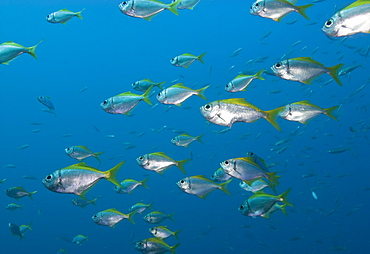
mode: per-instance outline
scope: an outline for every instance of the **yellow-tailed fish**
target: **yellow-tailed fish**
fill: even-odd
[[[147,178],[141,181],[137,181],[133,179],[126,179],[120,183],[122,187],[114,186],[114,189],[117,193],[122,194],[131,194],[133,190],[139,186],[144,186],[142,187],[148,188],[148,186],[146,184],[147,180],[149,180],[149,178]]]
[[[36,99],[38,99],[38,101],[48,108],[50,111],[54,111],[55,109],[53,103],[51,101],[50,97],[44,96],[40,96]]]
[[[256,180],[246,181],[241,181],[239,184],[239,185],[243,190],[252,192],[254,193],[260,191],[269,186],[270,185],[263,180],[261,179],[254,179]]]
[[[338,76],[338,72],[340,71],[344,64],[339,64],[332,67],[326,67],[321,63],[314,60],[310,57],[299,57],[297,58],[287,59],[277,63],[271,67],[271,68],[275,75],[279,77],[287,80],[296,81],[307,84],[311,84],[314,79],[321,75],[325,73],[329,74],[338,84],[342,86],[342,82],[340,80]]]
[[[74,243],[78,245],[81,245],[84,241],[88,240],[88,237],[86,236],[80,235],[75,236],[72,240],[72,243]]]
[[[43,41],[41,41],[37,44],[35,46],[29,47],[25,47],[12,41],[8,41],[1,44],[0,45],[0,64],[4,64],[8,65],[10,61],[11,61],[20,55],[24,53],[27,53],[31,55],[36,59],[37,59],[37,57],[35,53],[36,47]]]
[[[254,162],[262,169],[267,172],[269,172],[269,171],[268,167],[263,159],[253,152],[249,151],[246,152],[246,157],[250,157],[253,161]]]
[[[173,217],[174,213],[168,215],[158,211],[154,211],[150,213],[149,213],[143,217],[144,221],[151,224],[157,224],[162,222],[167,219],[169,219],[173,221]]]
[[[204,97],[204,92],[209,86],[209,85],[197,90],[194,90],[189,88],[185,86],[181,83],[174,85],[159,92],[156,97],[159,102],[163,104],[171,104],[179,106],[181,106],[182,101],[183,102],[193,95],[196,95],[200,97],[205,100],[207,100],[205,96]]]
[[[18,209],[22,209],[23,206],[15,204],[16,203],[12,203],[7,205],[6,204],[6,209],[13,211]]]
[[[21,238],[25,238],[24,237],[20,230],[19,226],[15,225],[17,224],[9,223],[8,226],[13,236],[19,236],[21,241],[23,239]]]
[[[247,88],[251,82],[255,79],[265,80],[262,76],[265,70],[262,70],[253,75],[247,75],[241,74],[237,76],[231,81],[226,85],[225,90],[229,92],[235,92],[242,91],[246,91]]]
[[[47,14],[46,20],[50,23],[59,23],[64,24],[72,18],[75,17],[82,19],[81,13],[84,9],[78,12],[73,12],[66,9],[61,9],[61,10],[54,12],[48,15]]]
[[[178,235],[180,231],[181,233],[181,229],[174,232],[168,229],[167,226],[158,226],[150,228],[149,227],[149,231],[154,237],[158,237],[163,239],[167,238],[171,236],[173,236],[177,239],[178,239]]]
[[[180,244],[180,243],[177,244],[173,246],[170,246],[161,239],[161,238],[156,237],[154,238],[149,238],[139,241],[138,240],[135,244],[135,249],[140,252],[144,254],[151,254],[171,252],[173,254],[174,254],[176,249]]]
[[[179,146],[188,147],[192,142],[197,141],[201,143],[203,143],[201,140],[201,139],[204,134],[194,137],[189,135],[186,133],[177,136],[171,139],[171,143],[172,143],[177,146]]]
[[[170,167],[173,166],[177,166],[185,175],[186,173],[184,166],[190,159],[180,160],[182,161],[176,161],[171,158],[168,156],[163,152],[155,152],[157,153],[152,153],[143,155],[138,157],[136,160],[139,165],[145,169],[150,171],[154,171],[160,174],[161,174]]]
[[[32,230],[32,229],[31,225],[32,227],[32,222],[28,225],[23,225],[19,226],[19,229],[22,235],[24,235],[24,233],[28,230]]]
[[[134,211],[128,214],[124,214],[113,208],[102,211],[101,211],[96,214],[92,216],[92,219],[96,224],[104,226],[114,227],[120,222],[124,219],[128,219],[131,223],[135,224],[135,223],[132,218],[136,211]]]
[[[28,192],[22,187],[12,187],[7,189],[6,188],[5,192],[7,196],[14,198],[17,200],[20,198],[27,196],[29,196],[31,200],[32,198],[33,200],[33,194],[34,194],[38,191]]]
[[[89,190],[98,182],[102,179],[106,179],[116,185],[121,187],[120,183],[117,181],[116,176],[121,167],[124,163],[124,161],[107,171],[100,171],[97,169],[86,165],[84,162],[76,164],[57,170],[50,174],[45,177],[42,181],[45,187],[53,192],[69,194],[74,194],[79,195],[84,197]]]
[[[100,163],[100,160],[98,156],[105,152],[101,152],[95,153],[93,152],[85,146],[72,146],[67,148],[66,147],[65,151],[67,155],[80,161],[84,159],[89,157],[93,157],[97,159]]]
[[[281,130],[276,120],[276,119],[282,109],[280,108],[268,111],[263,111],[252,104],[248,102],[242,98],[232,98],[234,99],[229,99],[214,101],[206,104],[200,108],[201,114],[209,121],[215,124],[223,126],[227,126],[231,128],[235,122],[242,122],[251,123],[261,118],[264,118],[273,125],[276,129]]]
[[[188,9],[193,10],[196,5],[201,1],[199,0],[181,0],[181,1],[177,8],[180,9]],[[177,0],[173,0],[174,3]]]
[[[83,207],[83,208],[90,204],[91,204],[95,205],[95,201],[98,199],[96,198],[92,200],[89,200],[85,198],[79,197],[77,198],[72,199],[72,203],[76,206]]]
[[[177,67],[181,67],[188,68],[193,62],[197,60],[204,64],[203,58],[206,54],[207,53],[200,54],[202,55],[197,56],[187,53],[180,55],[175,57],[170,60],[171,64]]]
[[[144,92],[149,89],[150,86],[156,86],[161,89],[163,89],[162,84],[167,83],[165,82],[156,83],[148,79],[142,79],[144,80],[140,80],[133,83],[132,86],[135,90]]]
[[[140,214],[145,211],[145,210],[149,208],[152,209],[152,203],[150,204],[145,204],[140,202],[138,203],[137,203],[129,208],[129,211],[135,211]]]
[[[211,178],[212,181],[217,182],[223,182],[228,180],[233,176],[231,176],[225,172],[222,168],[217,169],[212,175]]]

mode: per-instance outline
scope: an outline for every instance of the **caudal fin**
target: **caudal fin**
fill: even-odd
[[[339,120],[334,116],[333,112],[337,110],[339,107],[340,109],[340,105],[338,105],[333,107],[325,109],[324,110],[326,115],[337,121]]]
[[[265,111],[266,114],[265,119],[273,125],[277,130],[281,131],[281,129],[277,122],[277,118],[285,107],[280,107],[273,110],[267,111]]]
[[[287,196],[291,190],[291,189],[290,187],[287,191],[278,196],[280,199],[280,201],[287,205],[292,206],[294,206],[287,200]]]
[[[186,172],[184,168],[184,165],[189,161],[191,160],[189,159],[184,159],[186,160],[177,161],[177,166],[185,175],[186,173]]]
[[[202,54],[197,57],[197,58],[200,62],[204,64],[203,58],[207,53],[206,52]]]
[[[209,86],[206,86],[200,89],[196,90],[197,91],[197,95],[202,98],[202,99],[207,100],[207,99],[204,94],[204,91],[211,85],[207,85]]]
[[[227,186],[232,180],[233,179],[229,179],[229,180],[223,183],[219,184],[219,187],[220,185],[222,191],[223,191],[229,195],[231,195],[231,194],[227,188]]]
[[[33,191],[33,192],[28,193],[28,197],[29,196],[32,201],[33,199],[33,194],[37,193],[37,191]]]
[[[128,216],[127,218],[132,224],[136,224],[135,223],[132,217],[133,217],[134,214],[136,214],[136,211],[134,211],[126,215]]]
[[[142,186],[149,189],[149,188],[146,184],[146,182],[150,179],[148,178],[145,179],[140,182]]]
[[[179,4],[180,4],[182,0],[178,0],[174,2],[168,5],[170,6],[167,8],[169,10],[176,15],[179,15],[178,9],[177,8]]]
[[[305,12],[306,12],[307,8],[311,7],[312,6],[314,5],[312,4],[307,4],[309,5],[296,6],[297,8],[297,12],[299,13],[308,20],[309,20],[309,18]]]
[[[41,41],[34,46],[28,48],[29,51],[27,52],[34,57],[36,60],[37,58],[37,57],[35,53],[35,51],[37,47],[43,40],[43,38]]]
[[[103,154],[105,152],[97,152],[99,153],[94,153],[94,156],[98,161],[100,164],[100,160],[99,155]]]
[[[338,74],[340,70],[343,66],[345,64],[339,64],[337,65],[336,65],[332,67],[328,67],[329,71],[330,69],[329,75],[332,76],[332,77],[340,86],[344,86],[343,85],[339,78]]]
[[[126,161],[122,161],[122,162],[116,165],[116,166],[105,172],[107,176],[107,180],[111,182],[117,186],[121,187],[122,189],[122,186],[118,180],[116,178],[118,172],[122,166],[125,162]]]
[[[199,141],[201,143],[203,143],[201,139],[204,135],[205,134],[202,134],[198,136],[197,135],[196,140]]]
[[[182,229],[179,230],[174,232],[173,234],[176,239],[178,239],[178,235],[180,231],[181,233]]]
[[[86,8],[83,9],[80,11],[76,13],[76,16],[81,19],[83,19],[81,15],[82,11],[86,10],[84,9]]]
[[[153,85],[149,87],[143,95],[143,100],[150,105],[152,105],[152,101],[151,103],[149,96],[151,91],[153,87]]]
[[[265,71],[263,68],[262,70],[256,73],[255,75],[256,79],[265,80],[262,76],[262,75]]]

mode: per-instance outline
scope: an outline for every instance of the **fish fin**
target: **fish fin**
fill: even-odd
[[[140,182],[142,186],[149,189],[149,188],[146,184],[146,182],[150,179],[148,178],[145,179]]]
[[[343,65],[342,63],[331,67],[326,67],[330,70],[329,75],[332,76],[332,77],[340,86],[344,86],[343,85],[339,78],[338,73],[343,66],[344,64]]]
[[[302,16],[308,20],[309,20],[309,18],[306,13],[306,11],[308,8],[313,6],[313,4],[306,4],[308,5],[296,6],[297,8],[297,12],[302,15]]]
[[[116,178],[117,173],[125,162],[126,161],[122,161],[122,162],[118,164],[114,167],[110,169],[109,170],[104,172],[107,177],[107,180],[111,182],[117,186],[121,187],[122,189],[122,186],[118,180]]]
[[[97,183],[94,184],[88,188],[86,189],[82,192],[80,194],[76,193],[76,195],[78,195],[83,198],[85,198],[88,191],[92,189],[96,184]]]
[[[174,215],[174,213],[173,213],[169,215],[168,214],[168,218],[172,221],[174,221],[173,217]]]
[[[196,140],[199,141],[201,143],[203,143],[201,139],[204,135],[205,134],[202,134],[198,136],[197,135]]]
[[[32,201],[33,199],[33,194],[37,193],[37,191],[33,191],[33,192],[28,193],[28,197],[29,196]]]
[[[143,18],[146,19],[144,20],[151,21],[151,19],[157,15],[159,14],[157,12],[156,14],[146,17]]]
[[[93,153],[95,158],[97,159],[100,164],[100,160],[99,155],[103,154],[105,152],[100,152],[96,153]]]
[[[198,60],[202,63],[204,64],[203,57],[208,53],[206,52],[202,54],[197,57],[197,61]]]
[[[41,40],[34,46],[28,48],[29,51],[26,53],[28,53],[34,57],[36,60],[37,58],[37,57],[35,53],[36,48],[43,40],[43,39]],[[9,60],[8,62],[10,62]]]
[[[179,232],[183,231],[182,230],[181,228],[180,230],[176,231],[173,233],[174,237],[178,240],[179,239],[178,236]]]
[[[159,82],[161,83],[157,83],[156,86],[157,86],[161,89],[163,90],[162,84],[167,83],[165,82]]]
[[[76,13],[76,16],[81,19],[83,19],[81,15],[81,12],[85,10],[85,8],[80,11]]]
[[[175,252],[177,248],[178,246],[179,248],[180,243],[178,243],[175,245],[170,247],[170,250],[171,254],[175,254]]]
[[[339,120],[333,115],[333,112],[337,110],[339,107],[340,109],[340,105],[335,106],[330,108],[324,109],[326,115],[337,121]]]
[[[134,214],[136,214],[136,211],[134,211],[128,214],[128,218],[127,218],[132,224],[136,224],[135,223],[132,217],[133,217]]]
[[[256,79],[265,80],[262,76],[262,75],[265,71],[263,68],[262,70],[258,72],[254,75],[256,78]]]
[[[288,215],[286,211],[286,208],[287,204],[284,204],[280,206],[279,204],[279,206],[281,210],[284,214],[285,216],[289,216]]]
[[[226,193],[226,194],[231,195],[231,194],[227,188],[227,186],[232,180],[233,179],[229,179],[229,180],[223,183],[222,183],[218,185],[222,188],[220,189]]]
[[[311,85],[314,79],[318,78],[316,77],[312,77],[312,78],[302,81],[299,82],[309,85]]]
[[[170,11],[176,15],[179,15],[178,9],[177,8],[179,4],[180,4],[182,0],[178,0],[174,2],[170,4],[169,3],[168,10]]]
[[[96,199],[91,200],[91,204],[96,205],[95,201],[99,198],[94,198]]]
[[[282,177],[275,174],[278,172],[271,172],[273,173],[266,172],[267,176],[268,174],[268,179],[270,183],[274,186],[275,186],[279,185],[278,178]]]
[[[196,90],[197,91],[197,95],[202,98],[202,99],[207,100],[207,99],[204,94],[204,91],[211,85],[207,85],[209,86],[206,86],[200,89]]]
[[[281,202],[282,202],[287,205],[292,206],[294,206],[287,200],[287,196],[291,190],[291,188],[289,188],[289,189],[277,197],[281,198]]]
[[[266,114],[265,119],[273,125],[277,130],[281,131],[281,129],[277,122],[277,118],[282,111],[283,111],[285,107],[280,107],[269,111],[265,111]]]
[[[151,91],[153,87],[153,85],[151,85],[146,91],[143,95],[144,99],[143,100],[150,105],[152,105],[152,101],[151,103],[149,96]]]
[[[288,12],[287,14],[285,14],[278,18],[273,18],[274,21],[281,22],[281,20],[289,14]]]
[[[268,213],[264,214],[260,216],[268,219],[270,218]]]
[[[184,159],[186,160],[177,161],[177,165],[178,163],[177,167],[185,174],[187,174],[184,168],[184,165],[189,161],[191,160],[189,159]]]

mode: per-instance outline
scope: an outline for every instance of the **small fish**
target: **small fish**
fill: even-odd
[[[57,253],[58,254],[66,254],[67,252],[67,250],[63,249],[59,249]]]
[[[130,207],[129,210],[130,211],[135,211],[140,214],[145,211],[145,210],[149,208],[152,209],[152,202],[151,204],[137,203],[136,204]]]
[[[142,18],[149,21],[155,16],[164,10],[168,10],[177,15],[178,15],[178,11],[177,8],[178,6],[181,2],[181,0],[178,0],[170,4],[166,4],[157,0],[127,0],[129,1],[124,1],[118,5],[121,12],[129,16],[130,16],[138,18]]]
[[[177,240],[178,238],[178,233],[181,232],[181,229],[177,231],[173,232],[166,227],[168,226],[158,226],[150,228],[149,227],[149,231],[154,237],[158,237],[163,239],[167,238],[171,236],[174,236]]]
[[[6,205],[6,209],[13,211],[17,210],[18,209],[22,209],[23,206],[15,204],[16,203],[13,203]]]
[[[255,79],[265,80],[262,76],[262,75],[264,72],[264,70],[262,70],[257,73],[253,75],[245,75],[241,74],[236,77],[226,85],[225,90],[229,92],[233,92],[246,91],[247,88],[251,82]]]
[[[167,83],[165,82],[156,83],[148,79],[142,79],[144,80],[137,81],[132,84],[132,86],[135,90],[145,92],[151,87],[149,86],[156,86],[161,89],[163,89],[162,84]]]
[[[180,9],[188,9],[193,10],[196,5],[201,1],[199,0],[181,0],[180,3],[177,8]],[[173,2],[176,2],[176,0],[173,0]]]
[[[326,21],[322,28],[322,31],[329,36],[335,37],[339,37],[351,35],[359,33],[370,33],[370,1],[366,0],[358,0],[347,6],[333,15],[330,19]]]
[[[43,41],[41,41],[37,44],[35,46],[29,47],[25,47],[12,41],[8,41],[1,44],[0,45],[0,64],[4,64],[7,65],[13,60],[20,55],[24,53],[27,53],[31,55],[36,59],[37,59],[37,57],[35,53],[36,47]]]
[[[95,223],[99,225],[105,226],[114,227],[120,222],[124,219],[128,219],[131,223],[135,224],[135,223],[132,218],[132,216],[137,212],[135,211],[134,211],[128,214],[124,214],[113,208],[112,209],[108,209],[97,213],[98,214],[93,215],[92,218]]]
[[[7,180],[6,179],[2,179],[1,181],[0,179],[0,183],[3,184],[5,184],[3,183]]]
[[[280,22],[282,18],[294,11],[297,12],[303,16],[304,18],[309,19],[305,12],[307,8],[308,8],[314,5],[310,4],[301,6],[296,6],[292,3],[286,0],[256,0],[258,1],[254,2],[250,8],[250,12],[251,14],[261,16],[261,17],[273,19],[275,21]]]
[[[243,190],[252,192],[254,193],[264,189],[265,188],[269,186],[265,181],[260,179],[255,179],[257,180],[247,181],[249,182],[241,181],[239,184],[239,185]]]
[[[76,198],[72,199],[72,204],[74,204],[76,206],[83,207],[83,208],[90,204],[96,205],[95,202],[98,199],[96,198],[92,200],[89,200],[85,198],[77,197],[79,198]]]
[[[356,65],[353,65],[340,69],[338,73],[338,76],[342,76],[350,73],[356,69],[360,67],[362,68],[364,67],[360,64]]]
[[[140,252],[144,254],[156,254],[170,252],[174,254],[176,249],[180,244],[181,243],[179,243],[173,246],[170,246],[164,242],[161,238],[156,237],[154,238],[149,238],[139,241],[138,240],[135,244],[135,249]]]
[[[332,67],[326,67],[322,64],[314,60],[310,57],[299,57],[297,58],[287,59],[277,63],[271,67],[271,69],[275,75],[281,78],[288,80],[296,81],[307,84],[311,84],[314,79],[321,75],[325,73],[329,74],[341,87],[343,85],[338,76],[338,73],[343,66],[343,64],[339,64]]]
[[[157,153],[152,153],[143,155],[138,157],[136,161],[139,165],[145,169],[150,171],[154,171],[160,174],[161,174],[170,167],[173,166],[177,166],[185,175],[186,173],[184,166],[190,159],[180,160],[182,161],[176,161],[169,157],[163,152],[155,152]]]
[[[85,87],[79,90],[80,93],[81,91],[81,93],[87,90],[88,88],[89,87]]]
[[[40,103],[47,107],[50,111],[54,111],[55,109],[53,103],[51,101],[50,97],[43,96],[39,96],[37,99]]]
[[[336,148],[328,150],[328,153],[333,154],[337,154],[342,153],[346,151],[351,150],[351,148],[338,147],[340,148]]]
[[[7,164],[2,167],[12,168],[16,168],[17,167],[13,164]]]
[[[304,124],[307,124],[309,120],[310,120],[320,114],[324,114],[330,117],[335,120],[339,120],[333,115],[333,112],[337,110],[340,106],[335,106],[330,108],[324,109],[317,106],[311,103],[307,100],[306,101],[302,101],[289,104],[288,105],[283,107],[285,109],[280,113],[280,117],[290,121],[297,121]]]
[[[230,193],[227,189],[227,185],[233,180],[231,179],[223,183],[219,184],[218,184],[208,179],[203,175],[199,175],[197,176],[186,177],[186,178],[180,180],[176,183],[179,188],[183,191],[189,194],[195,195],[203,199],[205,199],[207,195],[216,189],[219,189],[230,195]]]
[[[147,180],[149,180],[149,178],[147,178],[141,181],[137,181],[132,179],[126,179],[120,183],[122,187],[114,186],[114,189],[117,193],[122,194],[131,194],[133,190],[139,186],[142,186],[149,189],[149,188],[146,184]]]
[[[200,107],[201,114],[209,121],[215,124],[223,126],[228,126],[231,128],[235,122],[244,122],[249,123],[254,122],[260,118],[264,118],[273,125],[276,129],[280,130],[280,128],[276,120],[276,119],[282,109],[280,108],[268,111],[263,111],[252,104],[248,102],[242,98],[232,98],[234,99],[229,99],[214,101]]]
[[[32,224],[32,221],[29,225],[23,225],[19,226],[20,231],[23,236],[24,234],[27,230],[32,230],[32,226],[31,228]]]
[[[116,185],[121,187],[120,183],[116,180],[116,175],[119,170],[124,163],[124,161],[107,171],[102,172],[95,168],[88,166],[83,162],[76,164],[57,170],[50,174],[45,177],[42,181],[45,187],[51,191],[59,193],[71,193],[84,197],[89,190],[98,182],[102,179],[106,179]]]
[[[249,151],[247,152],[246,153],[246,157],[248,157],[262,169],[267,172],[269,172],[269,169],[264,160],[256,154],[253,152]]]
[[[29,144],[24,144],[26,145],[23,145],[17,148],[19,150],[25,149],[29,147]]]
[[[151,224],[158,224],[167,219],[169,219],[173,221],[173,217],[174,213],[168,215],[161,212],[155,211],[150,213],[149,213],[143,217],[144,221]]]
[[[14,198],[17,200],[20,198],[27,196],[31,197],[29,198],[32,199],[33,199],[33,196],[31,196],[37,192],[38,191],[28,192],[22,187],[12,187],[7,189],[6,188],[5,192],[7,196]]]
[[[230,57],[234,57],[238,55],[239,55],[240,51],[241,53],[242,48],[238,48],[238,49],[234,51],[231,55],[228,56]]]
[[[23,237],[24,239],[24,237],[20,230],[19,226],[15,225],[17,224],[9,223],[8,225],[10,230],[12,234],[12,235],[17,236],[21,237],[20,238],[21,241]]]
[[[181,102],[182,103],[186,100],[193,95],[196,95],[200,97],[205,100],[207,100],[205,96],[204,97],[204,92],[209,86],[209,85],[197,90],[194,90],[189,88],[185,86],[181,83],[180,83],[165,89],[158,93],[156,97],[159,102],[163,104],[172,104],[177,106],[181,106]]]
[[[54,12],[48,15],[47,14],[46,20],[50,23],[59,23],[64,24],[75,16],[81,19],[82,19],[81,13],[84,9],[78,12],[73,12],[66,9],[61,9],[61,10]]]
[[[175,57],[170,60],[171,64],[175,66],[180,67],[188,68],[193,62],[197,60],[204,64],[203,58],[206,54],[207,53],[200,54],[202,55],[197,56],[187,53],[180,55]]]
[[[212,175],[211,178],[212,181],[217,182],[223,182],[228,180],[233,176],[228,175],[222,168],[217,169]]]
[[[78,245],[81,245],[84,241],[88,240],[88,237],[86,236],[80,235],[75,236],[72,240],[72,243],[74,243]]]
[[[139,102],[143,100],[144,101],[150,105],[152,105],[152,104],[149,98],[150,93],[152,89],[152,85],[143,95],[139,95],[129,92],[122,93],[120,94],[105,100],[100,104],[101,108],[108,113],[113,114],[121,114],[130,115],[130,112],[136,107]]]
[[[313,190],[312,192],[312,196],[315,197],[313,198],[317,200],[318,198],[315,192]]]
[[[198,142],[203,143],[201,139],[202,138],[204,134],[194,137],[189,135],[186,133],[177,136],[171,139],[171,143],[177,146],[179,146],[188,147],[191,143],[195,141],[200,141]]]
[[[100,160],[98,156],[105,152],[102,152],[94,153],[85,146],[72,146],[65,149],[66,154],[72,158],[74,158],[78,160],[78,161],[82,161],[84,159],[89,157],[93,157],[97,159],[100,163]]]

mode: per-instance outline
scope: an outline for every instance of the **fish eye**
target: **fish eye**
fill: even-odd
[[[203,107],[207,110],[211,109],[211,105],[209,104],[207,104]]]
[[[50,18],[50,15],[47,15],[47,19]]]
[[[97,215],[96,214],[92,217],[97,218]]]
[[[241,205],[239,209],[242,210],[244,209],[244,205]]]
[[[275,64],[275,67],[278,68],[282,66],[282,64],[283,63],[279,62]]]
[[[72,149],[68,147],[66,150],[69,151]]]
[[[123,4],[121,5],[127,5],[127,1],[125,1],[121,3]]]
[[[10,190],[11,189],[6,189],[6,192],[9,192]]]
[[[255,154],[252,152],[250,152],[250,155],[253,156]]]
[[[105,105],[109,102],[106,100],[105,100],[103,101],[103,105]]]
[[[226,165],[230,164],[229,163],[229,161],[227,160],[223,163]]]
[[[334,23],[332,19],[329,19],[327,22],[326,20],[325,27],[330,28],[333,24]]]
[[[137,159],[142,160],[145,158],[142,156],[141,156]]]
[[[49,175],[45,177],[45,180],[49,182],[52,180],[53,177],[50,173]]]
[[[161,93],[159,93],[158,92],[157,97],[160,97],[161,95]]]
[[[182,184],[186,182],[184,180],[180,180],[180,184],[181,182]]]

